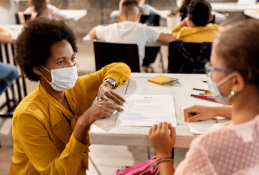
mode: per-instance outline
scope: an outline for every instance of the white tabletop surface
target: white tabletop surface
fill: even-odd
[[[152,27],[154,29],[164,33],[170,33],[169,29],[167,27],[163,27],[157,26],[159,27],[155,26],[149,26]],[[162,46],[169,46],[163,43],[158,42],[154,42],[152,43],[146,43],[146,46],[152,47],[153,45],[153,47]],[[86,44],[93,44],[94,39],[93,41],[88,34],[83,38],[83,43]],[[100,26],[96,26],[98,27],[102,27],[101,24]]]
[[[245,10],[244,13],[245,15],[256,19],[259,19],[259,10]],[[258,7],[258,9],[259,9],[259,8]]]
[[[22,30],[23,26],[24,25],[0,25],[0,28],[3,28],[7,30],[11,34],[13,41],[15,41]]]
[[[212,6],[212,10],[222,12],[243,12],[245,10],[254,10],[259,8],[259,5],[239,5],[236,3],[211,3]]]
[[[75,19],[73,20],[77,21],[83,17],[87,14],[87,11],[85,10],[60,10],[59,12],[67,17],[65,18],[68,19]]]
[[[164,86],[148,82],[147,78],[151,78],[162,74],[156,74],[132,73],[131,78],[125,85],[123,85],[116,90],[117,93],[122,96],[125,94],[144,95],[170,95],[174,96],[175,100],[175,109],[177,122],[176,133],[177,135],[175,147],[184,148],[188,148],[191,142],[196,136],[191,133],[185,121],[184,120],[184,116],[180,108],[191,106],[195,104],[204,105],[211,105],[215,106],[219,104],[207,101],[198,99],[191,97],[191,94],[198,94],[201,92],[192,90],[193,88],[208,89],[208,84],[201,81],[206,80],[206,75],[198,74],[165,74],[163,75],[178,78],[185,87],[180,87]],[[115,126],[117,114],[113,114],[110,118],[97,120],[91,128],[90,133],[91,144],[121,145],[136,146],[151,146],[148,137],[148,132],[151,127],[141,127],[119,126]]]
[[[158,10],[160,14],[160,17],[163,18],[167,18],[167,15],[171,13],[171,11],[169,10]],[[111,12],[110,16],[116,16],[116,14],[119,14],[119,10],[115,10]]]

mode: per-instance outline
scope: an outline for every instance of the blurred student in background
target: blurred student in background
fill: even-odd
[[[226,105],[232,104],[232,107],[208,107],[205,111],[205,107],[199,106],[192,107],[184,111],[187,122],[191,119],[197,120],[202,119],[205,115],[210,116],[221,115],[225,117],[231,118],[231,121],[212,128],[202,135],[198,137],[192,142],[189,150],[185,158],[180,164],[175,171],[172,162],[163,162],[159,164],[160,175],[165,175],[170,174],[179,175],[206,174],[215,175],[219,174],[226,175],[258,174],[259,170],[259,107],[259,52],[258,48],[259,42],[259,22],[255,20],[248,20],[234,24],[220,34],[214,42],[211,57],[211,63],[207,63],[206,68],[206,72],[208,76],[208,83],[213,96],[219,102]],[[171,157],[171,151],[174,146],[176,137],[175,130],[172,126],[165,123],[153,126],[150,130],[149,137],[158,159],[167,157]],[[190,117],[191,113],[199,113],[193,117]],[[167,131],[171,129],[171,134]]]
[[[30,14],[34,15],[32,14],[36,13],[38,17],[39,16],[44,17],[50,19],[64,20],[65,18],[65,16],[60,13],[58,8],[50,4],[49,4],[47,0],[30,0],[29,2],[29,6],[24,12],[24,14]]]
[[[171,41],[175,39],[171,34],[167,34],[161,33],[144,24],[140,24],[139,22],[141,14],[139,8],[137,1],[132,0],[128,0],[123,2],[122,3],[119,17],[118,18],[120,22],[109,25],[109,26],[93,28],[89,33],[89,35],[92,39],[96,39],[107,42],[137,44],[139,52],[140,66],[142,65],[143,59],[145,55],[145,46],[147,42],[153,42],[157,41],[168,44]]]
[[[7,64],[0,62],[0,95],[6,90],[8,86],[10,86],[13,82],[18,76],[18,71],[16,67],[9,64]],[[7,30],[0,28],[0,44],[3,43],[7,43],[12,42],[12,38],[10,34]]]
[[[140,11],[142,14],[143,15],[157,15],[162,16],[160,12],[155,8],[147,4],[145,4],[145,0],[134,0],[138,3],[140,10]],[[111,13],[110,17],[113,18],[117,18],[120,14],[120,12],[116,12],[118,11]],[[122,5],[122,3],[125,1],[129,1],[127,0],[120,0],[119,4],[120,10]]]
[[[187,17],[188,13],[188,6],[191,2],[193,0],[177,0],[177,3],[178,7],[174,12],[169,15],[170,17],[173,14],[179,16],[181,16],[181,20],[183,20]],[[212,11],[213,16],[210,21],[212,23],[220,24],[222,21],[226,20],[226,16],[220,13],[219,13]]]
[[[180,39],[184,41],[185,42],[194,42],[198,43],[207,42],[213,42],[218,34],[218,25],[214,24],[210,24],[209,22],[212,17],[211,12],[211,7],[210,3],[206,0],[192,0],[188,7],[189,14],[188,15],[183,21],[172,30],[172,34],[176,39]]]

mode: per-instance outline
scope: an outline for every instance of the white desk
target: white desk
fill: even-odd
[[[166,33],[170,33],[170,30],[166,27],[160,27],[152,26],[152,28],[161,32]],[[165,46],[169,46],[167,45],[159,42],[156,42],[152,43],[147,43],[146,46],[151,47]],[[83,43],[86,44],[93,44],[94,39],[93,41],[88,34],[83,38]],[[99,27],[103,27],[101,26],[96,26]]]
[[[254,10],[259,9],[259,5],[239,5],[236,3],[211,3],[212,9],[212,10],[220,12],[243,12],[245,10]]]
[[[259,10],[245,10],[244,13],[247,17],[248,16],[252,18],[259,19]]]
[[[182,107],[187,107],[191,106],[195,104],[204,105],[217,105],[217,103],[210,102],[203,100],[197,99],[190,96],[192,94],[199,94],[199,90],[198,92],[191,89],[194,88],[208,89],[207,83],[203,83],[202,80],[206,80],[206,75],[196,74],[164,74],[167,76],[178,78],[185,87],[180,87],[164,86],[152,83],[146,79],[157,76],[162,74],[154,74],[132,73],[131,78],[127,83],[128,84],[123,85],[116,90],[117,93],[122,96],[125,94],[146,95],[170,95],[174,96],[175,100],[175,109],[177,122],[176,135],[177,135],[175,147],[182,148],[188,148],[193,139],[196,137],[190,132],[188,127],[184,120],[184,116],[181,110]],[[141,127],[119,126],[115,125],[117,115],[113,114],[110,118],[97,120],[94,125],[92,125],[90,132],[90,136],[91,144],[117,145],[140,146],[151,146],[148,137],[148,132],[150,127]]]
[[[166,19],[168,14],[172,13],[171,12],[170,10],[158,10],[159,13],[161,18],[162,18]],[[116,17],[120,14],[119,10],[115,10],[111,12],[110,17],[113,18],[118,18]]]
[[[75,19],[73,20],[77,21],[83,17],[87,14],[87,11],[85,10],[60,10],[60,13],[64,15],[65,17],[66,15],[66,19]]]
[[[7,30],[11,34],[13,41],[15,41],[20,33],[21,33],[23,26],[24,25],[0,25],[0,28],[3,28]]]

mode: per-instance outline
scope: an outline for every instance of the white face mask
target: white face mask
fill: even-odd
[[[222,95],[220,91],[219,86],[228,80],[232,77],[233,77],[233,73],[231,74],[230,74],[219,82],[220,83],[216,83],[212,81],[211,76],[208,77],[208,85],[211,93],[214,99],[220,103],[227,105],[229,105],[230,98],[234,95],[234,93],[232,90],[231,93],[227,96]]]
[[[43,66],[41,64],[41,66],[49,72],[51,73],[52,82],[50,82],[42,75],[41,75],[51,86],[54,90],[59,91],[64,91],[73,88],[77,80],[78,76],[77,70],[77,66],[75,65],[71,67],[58,69],[51,69],[51,71],[50,71]]]

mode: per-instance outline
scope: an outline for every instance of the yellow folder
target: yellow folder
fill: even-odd
[[[159,75],[161,76],[159,76],[152,78],[148,79],[149,82],[152,82],[157,84],[164,85],[172,82],[178,80],[177,78],[173,78],[165,76]]]

